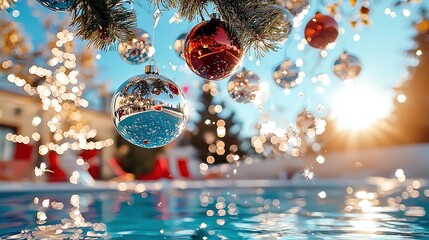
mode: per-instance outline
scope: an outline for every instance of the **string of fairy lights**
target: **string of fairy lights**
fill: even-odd
[[[97,131],[89,126],[88,122],[83,118],[82,113],[79,109],[88,107],[89,104],[87,100],[83,98],[83,93],[85,89],[85,84],[78,81],[79,72],[75,70],[76,66],[76,56],[72,53],[73,49],[73,34],[67,30],[62,30],[56,34],[58,39],[51,51],[52,56],[47,62],[50,67],[57,67],[54,71],[35,65],[29,69],[29,73],[45,79],[44,83],[34,87],[24,79],[18,77],[13,74],[7,76],[8,81],[23,89],[27,93],[32,96],[37,95],[40,99],[42,104],[41,108],[45,111],[51,113],[50,119],[46,120],[46,125],[52,135],[52,140],[40,145],[38,151],[40,155],[46,155],[49,151],[53,151],[58,154],[62,154],[69,149],[74,150],[86,150],[101,149],[112,145],[114,141],[110,138],[100,141],[90,141],[97,136]],[[11,142],[29,144],[31,141],[38,142],[42,140],[41,133],[37,128],[43,121],[42,116],[35,116],[32,120],[32,124],[36,129],[31,136],[16,135],[11,133],[7,134],[6,139]],[[11,61],[2,64],[13,65]]]

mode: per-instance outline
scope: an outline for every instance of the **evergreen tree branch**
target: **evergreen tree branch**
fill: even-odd
[[[123,42],[132,39],[136,25],[136,16],[134,11],[124,7],[125,2],[120,0],[75,0],[75,4],[71,7],[72,20],[70,25],[76,29],[76,34],[78,37],[89,41],[88,45],[92,45],[96,48],[104,50],[108,49],[110,45],[116,41]]]
[[[204,9],[209,2],[213,3],[218,10],[233,36],[237,38],[246,51],[253,49],[258,57],[263,57],[266,52],[278,49],[278,45],[286,36],[290,30],[290,24],[284,20],[282,9],[277,6],[275,0],[262,1],[254,0],[209,0],[205,1],[197,0],[155,0],[155,3],[163,6],[168,9],[179,7],[179,15],[190,21],[194,20]]]

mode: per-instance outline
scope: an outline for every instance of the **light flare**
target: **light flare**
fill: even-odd
[[[338,126],[342,129],[347,129],[354,130],[365,129],[375,124],[380,120],[385,119],[390,113],[392,109],[390,98],[383,93],[370,88],[358,85],[354,83],[346,86],[333,98],[332,109],[332,116],[337,120]]]

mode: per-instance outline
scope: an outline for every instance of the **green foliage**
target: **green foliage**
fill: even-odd
[[[76,0],[74,5],[71,7],[72,20],[70,25],[78,30],[77,31],[76,35],[81,38],[89,41],[89,45],[92,45],[97,48],[105,50],[109,48],[109,46],[117,40],[123,42],[132,39],[136,25],[136,16],[134,11],[125,8],[124,3],[126,1],[116,0]]]
[[[150,173],[153,169],[154,165],[159,154],[163,153],[164,148],[158,148],[148,149],[139,147],[130,143],[124,139],[118,134],[115,141],[116,143],[116,154],[115,154],[119,161],[121,166],[126,172],[131,173],[138,177],[139,176]]]
[[[237,38],[246,51],[254,50],[258,57],[262,57],[266,52],[277,49],[280,42],[285,39],[285,35],[290,31],[291,26],[284,18],[281,8],[272,0],[267,1],[249,0],[150,0],[149,2],[162,9],[169,9],[178,8],[179,15],[191,22],[199,16],[202,18],[209,4],[213,4],[224,20],[233,36]],[[136,16],[133,10],[126,9],[124,5],[126,1],[116,0],[77,0],[71,10],[72,16],[71,26],[77,28],[77,36],[81,38],[89,41],[89,45],[92,45],[97,48],[106,50],[113,43],[117,40],[121,42],[131,39],[133,35],[133,31],[136,26]]]
[[[412,143],[429,142],[429,122],[426,120],[429,115],[429,104],[428,100],[429,88],[429,82],[427,70],[429,66],[429,55],[427,54],[429,51],[429,30],[427,29],[424,31],[418,32],[414,39],[416,44],[415,48],[409,51],[414,57],[418,49],[422,51],[422,55],[418,57],[419,63],[417,66],[409,68],[410,78],[403,83],[397,90],[397,94],[404,94],[406,97],[406,101],[402,103],[395,101],[395,107],[393,123],[395,127],[401,134],[401,138],[398,138],[399,143]]]

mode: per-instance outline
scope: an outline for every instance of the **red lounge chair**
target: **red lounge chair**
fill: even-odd
[[[17,143],[16,142],[16,146],[14,155],[13,160],[18,160],[31,162],[33,153],[33,146],[29,144]]]
[[[99,150],[94,149],[92,150],[84,150],[80,153],[80,157],[87,163],[89,164],[88,172],[89,172],[91,176],[95,179],[100,179],[100,167]]]
[[[49,167],[47,168],[54,172],[53,173],[49,173],[47,174],[49,183],[50,182],[63,182],[68,181],[68,179],[66,175],[62,169],[61,168],[58,162],[58,155],[56,152],[52,151],[51,150],[48,154],[48,161],[49,161],[48,165]]]
[[[30,179],[33,175],[34,165],[32,155],[33,157],[33,146],[29,144],[16,143],[15,150],[13,158],[8,161],[0,161],[0,180],[21,181],[19,180]]]
[[[180,175],[181,177],[186,178],[190,178],[191,176],[189,172],[188,166],[187,163],[187,159],[183,158],[179,158],[178,160],[177,158],[177,164],[179,169]]]
[[[52,170],[54,172],[48,174],[48,182],[62,182],[69,181],[68,177],[65,172],[61,168],[59,161],[57,152],[50,151],[48,154],[49,165],[48,169]],[[93,149],[95,150],[83,150],[79,155],[85,162],[89,164],[89,168],[88,171],[94,179],[100,179],[100,169],[99,150]]]

